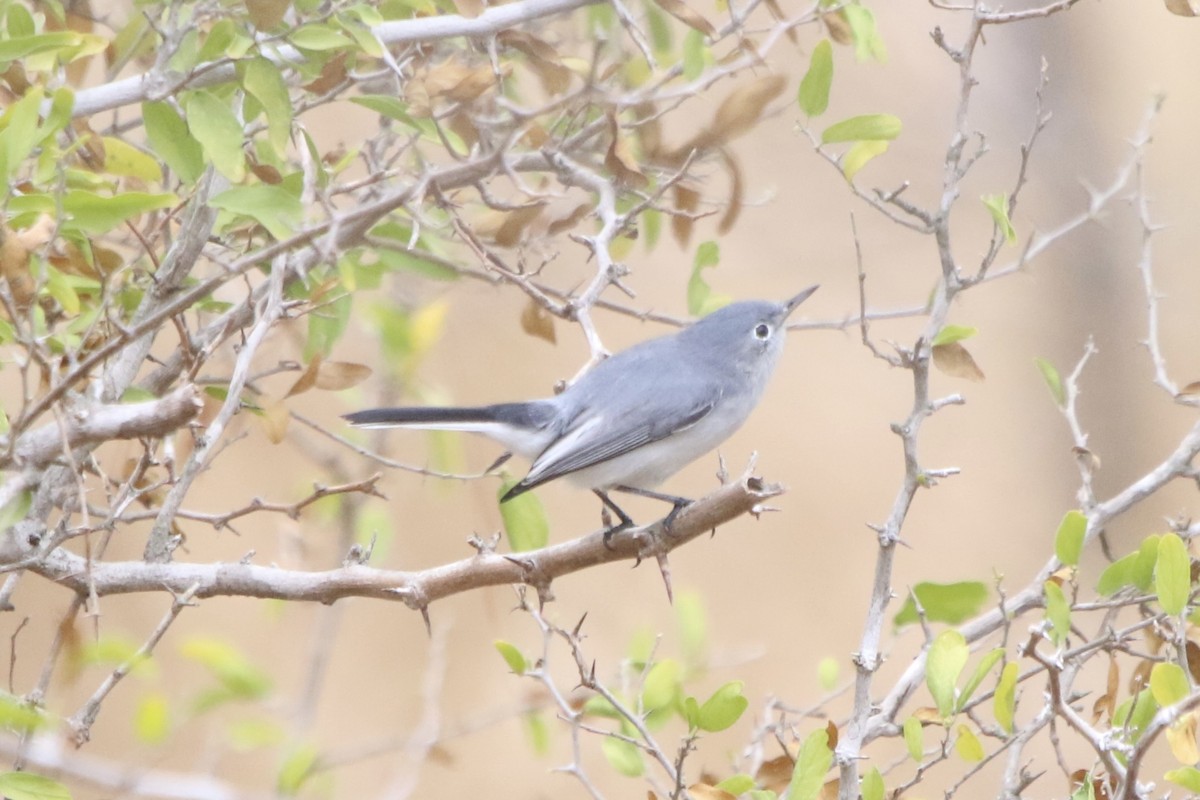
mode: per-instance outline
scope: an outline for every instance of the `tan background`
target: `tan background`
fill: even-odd
[[[1078,486],[1067,430],[1032,363],[1043,355],[1067,372],[1092,334],[1100,350],[1083,379],[1082,420],[1103,463],[1096,489],[1106,497],[1156,464],[1194,419],[1150,384],[1150,364],[1138,341],[1145,336],[1145,307],[1136,270],[1140,230],[1128,204],[1119,202],[1020,274],[969,292],[951,318],[981,330],[969,346],[988,379],[979,385],[934,374],[936,394],[962,392],[968,403],[942,411],[927,425],[920,446],[925,467],[960,467],[963,474],[917,496],[894,577],[898,593],[918,580],[1003,579],[1010,590],[1022,586],[1050,551],[1054,528]],[[732,732],[705,739],[691,762],[724,774],[769,695],[803,708],[820,698],[815,665],[833,655],[848,676],[869,592],[876,547],[866,524],[884,520],[903,475],[898,441],[887,426],[908,414],[909,376],[872,358],[853,330],[796,332],[763,406],[721,451],[735,471],[757,450],[759,474],[788,486],[776,514],[737,521],[672,555],[676,592],[699,592],[709,613],[712,670],[691,687],[701,694],[732,678],[744,679],[752,710]],[[1015,221],[1020,236],[1055,227],[1087,206],[1086,187],[1109,184],[1154,92],[1166,93],[1146,176],[1154,220],[1170,226],[1154,238],[1165,353],[1177,382],[1200,378],[1197,330],[1200,168],[1200,22],[1170,15],[1158,2],[1085,3],[1052,19],[992,29],[979,55],[971,119],[992,148],[966,183],[955,217],[955,253],[969,272],[986,245],[991,223],[977,197],[1011,187],[1020,144],[1031,129],[1039,61],[1050,64],[1046,108],[1054,115],[1036,151]],[[356,600],[329,608],[224,599],[185,612],[159,649],[163,670],[157,683],[131,679],[107,701],[86,752],[147,766],[204,771],[269,791],[277,751],[225,754],[223,726],[256,713],[232,708],[188,724],[162,749],[130,743],[130,710],[143,689],[157,685],[182,706],[202,682],[201,670],[177,657],[178,644],[199,633],[229,638],[278,681],[270,712],[324,752],[348,752],[408,736],[419,716],[431,644],[417,615],[398,604]],[[858,218],[871,308],[890,309],[922,303],[938,274],[933,243],[891,224],[851,197],[838,173],[813,154],[791,104],[736,146],[754,204],[721,243],[722,265],[708,274],[716,290],[736,296],[782,298],[815,281],[823,287],[800,311],[804,320],[838,320],[857,311],[851,212]],[[447,642],[438,713],[446,742],[421,771],[416,797],[581,797],[572,779],[549,771],[567,758],[565,727],[551,719],[552,754],[534,758],[515,712],[534,692],[533,684],[508,675],[491,642],[509,639],[531,655],[541,648],[535,627],[505,587],[448,599],[432,607],[432,620]],[[892,57],[886,66],[854,63],[850,51],[838,49],[830,121],[866,111],[897,113],[906,129],[889,153],[861,172],[861,185],[889,188],[908,178],[910,201],[935,202],[957,94],[957,70],[928,38],[936,23],[957,43],[967,19],[916,3],[873,4]],[[522,303],[518,292],[467,283],[393,285],[396,296],[449,302],[446,332],[419,373],[423,383],[467,404],[541,395],[575,371],[587,352],[579,331],[560,325],[557,348],[523,335],[517,322]],[[588,612],[586,647],[601,676],[617,684],[616,668],[636,630],[662,632],[661,654],[679,655],[678,632],[656,569],[617,564],[560,580],[549,616],[567,626]],[[498,529],[493,479],[462,485],[391,472],[382,483],[396,533],[379,565],[415,570],[469,555],[465,537]],[[296,425],[288,442],[270,446],[253,417],[244,415],[231,433],[245,435],[198,484],[187,506],[216,512],[258,496],[279,501],[301,497],[324,474],[308,456],[327,447]],[[257,562],[318,569],[338,564],[343,553],[333,521],[313,512],[297,522],[263,516],[242,522],[239,535],[187,523],[189,559],[235,559],[255,549]],[[0,643],[27,614],[34,619],[18,638],[14,689],[31,686],[66,594],[29,576],[16,594],[17,611],[0,617]],[[683,316],[690,257],[666,237],[652,254],[639,247],[627,258],[637,305]],[[394,750],[339,768],[329,789],[338,797],[377,796],[410,765]],[[594,498],[565,484],[541,489],[556,542],[593,530],[599,518]],[[100,630],[141,641],[168,606],[167,596],[104,599]],[[1181,487],[1122,521],[1112,533],[1119,549],[1194,506],[1194,487]],[[374,401],[377,385],[343,396],[305,396],[295,406],[337,427],[336,415]],[[597,320],[606,345],[615,350],[664,329],[603,312]],[[295,720],[316,647],[330,659],[313,720],[305,731]],[[68,715],[104,675],[92,668],[51,694],[50,708]],[[549,279],[565,288],[589,272],[580,247],[564,242]],[[642,784],[614,776],[587,739],[595,780],[615,797],[644,797]],[[716,456],[692,466],[664,489],[695,496],[713,486]],[[357,324],[334,357],[373,364],[381,358],[366,325]],[[676,134],[708,118],[727,87],[685,105],[674,121]],[[341,118],[306,120],[325,149],[356,136]],[[394,433],[390,454],[421,464],[429,453],[424,434]],[[896,655],[880,676],[881,687],[910,660],[920,636],[911,630],[887,645]],[[783,46],[770,64],[797,85],[807,53]],[[488,442],[463,439],[464,470],[484,468],[498,451]],[[912,342],[914,322],[876,324],[876,339]],[[1062,796],[1065,787],[1053,773],[1034,786],[1031,797]],[[144,539],[128,530],[113,555],[136,558]],[[574,683],[565,650],[554,649],[564,690]],[[372,464],[349,455],[354,478],[374,472]],[[692,243],[716,235],[707,220]],[[280,393],[291,378],[265,384]],[[102,796],[79,784],[79,797]],[[277,355],[295,355],[282,339]]]

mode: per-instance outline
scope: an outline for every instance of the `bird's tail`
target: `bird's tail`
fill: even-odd
[[[343,418],[356,427],[369,428],[410,427],[421,428],[473,430],[485,425],[508,421],[501,419],[494,406],[479,407],[394,407],[370,409],[347,414]]]
[[[530,458],[534,457],[544,449],[552,437],[557,413],[553,404],[548,401],[534,401],[522,403],[508,403],[477,407],[397,407],[370,409],[345,415],[344,419],[356,427],[367,428],[404,427],[408,428],[464,431],[482,434],[499,442],[511,451]]]

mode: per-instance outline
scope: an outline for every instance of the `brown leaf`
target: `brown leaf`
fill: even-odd
[[[786,789],[791,780],[795,764],[793,758],[788,755],[781,755],[762,764],[755,775],[755,782],[764,789],[780,793]]]
[[[765,0],[765,4],[771,13],[776,22],[783,22],[789,18],[776,0]],[[788,26],[787,33],[789,40],[794,44],[798,43],[799,37],[794,26]]]
[[[1128,690],[1130,694],[1134,695],[1149,685],[1149,678],[1154,662],[1150,660],[1144,660],[1139,662],[1130,677]]]
[[[759,120],[766,106],[783,92],[787,85],[787,78],[782,75],[766,75],[732,91],[720,105],[709,128],[696,136],[688,149],[709,147],[726,143],[752,129]]]
[[[933,361],[938,370],[953,377],[958,377],[977,382],[982,382],[985,378],[984,374],[966,349],[959,341],[946,344],[938,345],[932,348]]]
[[[620,184],[635,188],[645,188],[648,184],[648,180],[640,168],[635,158],[628,138],[622,135],[619,124],[615,115],[610,113],[608,117],[610,136],[610,144],[605,157],[605,166]]]
[[[945,719],[937,709],[933,707],[921,707],[914,710],[912,716],[918,720],[924,726],[934,725],[943,726],[945,723]]]
[[[246,7],[248,16],[255,27],[260,30],[268,30],[274,28],[281,23],[292,0],[245,0]]]
[[[1092,471],[1099,469],[1101,465],[1101,460],[1099,456],[1087,448],[1076,446],[1072,448],[1072,452],[1080,462]]]
[[[828,747],[832,750],[836,750],[839,739],[839,732],[836,724],[831,719],[827,723],[827,727],[826,731],[827,735],[827,741]]]
[[[289,411],[282,402],[268,404],[258,418],[269,441],[273,444],[279,444],[285,439],[290,417]]]
[[[682,247],[687,247],[694,224],[694,220],[691,215],[698,206],[700,198],[700,192],[681,183],[677,183],[673,188],[675,210],[681,213],[673,214],[671,220],[672,232],[678,244]]]
[[[281,183],[283,179],[281,174],[278,169],[271,165],[258,163],[253,163],[250,167],[251,172],[264,183],[272,185],[277,185]]]
[[[1200,16],[1200,1],[1196,0],[1165,0],[1166,8],[1172,13],[1180,16],[1189,17],[1193,17]]]
[[[1093,724],[1104,718],[1111,720],[1115,710],[1117,695],[1119,691],[1119,667],[1115,658],[1110,652],[1106,691],[1096,699],[1093,705]]]
[[[532,336],[556,344],[556,334],[553,317],[543,306],[531,297],[527,302],[521,314],[520,323],[523,331]]]
[[[822,788],[819,796],[820,800],[836,800],[839,796],[840,778],[834,777],[826,781]]]
[[[639,141],[641,149],[646,159],[651,161],[658,157],[663,149],[662,130],[656,107],[650,103],[643,103],[636,106],[634,110],[639,120],[634,129]]]
[[[586,202],[582,202],[577,205],[567,214],[551,221],[548,226],[547,231],[548,235],[553,236],[572,228],[591,213],[592,209],[592,205]]]
[[[106,150],[101,138],[92,131],[86,120],[78,118],[72,121],[71,126],[82,145],[76,152],[81,162],[88,168],[95,171],[103,170],[106,159]]]
[[[553,46],[529,33],[515,29],[508,29],[497,35],[498,44],[516,49],[527,56],[530,68],[534,70],[547,93],[552,94],[560,94],[568,88],[571,77],[571,70],[563,64],[559,55]]]
[[[1189,383],[1185,386],[1177,393],[1176,397],[1185,396],[1200,396],[1200,381],[1196,381]]]
[[[321,366],[322,357],[319,353],[314,355],[299,378],[293,384],[284,396],[285,399],[289,397],[301,394],[313,388],[316,384],[318,372]]]
[[[718,223],[718,233],[723,235],[729,232],[739,217],[743,206],[744,183],[740,165],[732,153],[722,147],[720,152],[730,175],[730,193],[725,212]]]
[[[1200,646],[1188,639],[1185,646],[1188,669],[1195,683],[1200,683]]]
[[[28,266],[29,250],[13,230],[0,225],[0,275],[7,283],[17,309],[27,309],[36,293],[36,285],[30,273]]]
[[[453,3],[459,15],[468,18],[473,18],[478,16],[486,9],[486,4],[481,0],[452,0]]]
[[[348,51],[339,51],[323,65],[318,77],[303,87],[308,91],[317,95],[322,95],[329,92],[341,84],[347,77],[346,63]]]
[[[333,391],[344,390],[360,383],[368,378],[372,373],[371,368],[365,365],[356,363],[335,361],[328,361],[320,364],[317,374],[315,384],[318,389]]]
[[[824,24],[831,40],[840,45],[849,45],[854,43],[854,35],[843,11],[839,10],[821,15],[821,20]]]
[[[446,96],[453,101],[466,103],[473,100],[497,85],[497,78],[490,64],[485,64],[470,70],[456,83],[445,92]],[[501,77],[507,77],[511,72],[511,65],[501,65]],[[430,95],[436,97],[436,93],[431,90]]]
[[[499,226],[494,235],[495,244],[505,247],[512,247],[518,244],[524,231],[542,212],[544,208],[544,203],[533,203],[504,214],[503,221]]]
[[[685,24],[700,32],[712,40],[716,37],[716,29],[708,20],[680,0],[653,0],[661,9]]]

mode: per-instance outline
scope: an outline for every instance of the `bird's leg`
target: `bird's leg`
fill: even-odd
[[[611,549],[611,539],[615,534],[628,529],[634,526],[633,520],[618,506],[610,499],[606,493],[598,489],[593,489],[594,492],[604,505],[608,509],[615,513],[620,521],[617,525],[606,528],[603,535],[603,539],[605,547]]]
[[[613,487],[615,490],[637,495],[670,503],[674,506],[664,521],[664,528],[669,529],[681,510],[693,502],[691,499],[630,486],[621,485]]]

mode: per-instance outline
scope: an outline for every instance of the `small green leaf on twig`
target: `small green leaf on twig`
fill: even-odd
[[[1014,244],[1017,240],[1016,232],[1009,217],[1009,204],[1008,197],[1002,194],[984,195],[981,199],[989,211],[997,227],[1003,235],[1007,243]]]

